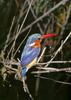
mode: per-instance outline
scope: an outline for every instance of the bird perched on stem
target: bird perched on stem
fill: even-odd
[[[38,58],[41,50],[42,44],[42,40],[43,40],[50,37],[54,37],[57,35],[55,34],[48,34],[42,35],[38,34],[34,34],[30,36],[29,36],[27,40],[26,44],[22,52],[21,57],[20,63],[21,65],[21,77],[24,78],[25,77],[27,72],[32,66],[36,64]]]

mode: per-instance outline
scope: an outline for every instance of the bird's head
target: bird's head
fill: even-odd
[[[41,47],[41,44],[43,40],[48,38],[57,36],[57,34],[53,34],[52,32],[52,34],[50,33],[48,34],[41,35],[39,34],[34,34],[30,36],[28,40],[29,40],[29,46],[32,47],[38,48]]]

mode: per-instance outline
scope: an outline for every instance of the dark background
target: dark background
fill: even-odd
[[[34,70],[36,70],[36,68],[31,68],[27,74],[27,78],[26,82],[28,86],[30,92],[34,98],[34,100],[71,100],[71,84],[65,84],[59,83],[55,81],[53,81],[49,79],[41,79],[40,77],[39,89],[37,95],[35,91],[36,80],[36,76],[35,78],[33,74],[30,73]],[[15,0],[1,0],[0,3],[0,54],[3,49],[5,45],[5,40],[6,42],[7,35],[9,31],[13,17],[14,16],[16,16],[16,19],[15,24],[12,31],[12,33],[17,25],[18,18],[21,7],[24,2],[25,1],[20,0],[16,0],[19,2],[19,7],[16,3]],[[31,100],[28,95],[29,94],[25,93],[22,87],[22,82],[15,80],[14,75],[15,74],[7,75],[6,80],[3,80],[2,74],[0,72],[0,100]],[[60,73],[56,73],[42,74],[41,75],[45,77],[54,79],[55,80],[59,80],[65,82],[71,83],[71,73],[59,72]],[[66,43],[62,50],[63,52],[63,60],[70,60],[71,58],[71,36]],[[62,38],[61,37],[60,41],[65,39],[67,35],[70,31],[71,23],[71,16],[70,14],[68,21],[68,22],[65,27],[65,29],[63,33]],[[42,30],[44,30],[44,34],[46,31],[49,32],[53,32],[52,31],[48,31],[46,30],[50,30],[47,28],[45,29],[43,25],[44,23],[45,25],[48,21],[48,19],[51,19],[53,18],[49,16],[52,16],[50,14],[41,21],[38,22],[41,24]],[[19,35],[16,41],[16,44],[15,49],[16,49],[22,40],[25,36],[27,34],[28,30],[25,31],[25,32]],[[27,19],[24,25],[24,27],[33,22],[34,18],[32,15],[31,10],[28,15]],[[67,64],[56,64],[52,65],[52,64],[49,66],[55,66],[59,68],[60,67],[71,67],[71,64],[69,63],[65,63]],[[30,34],[37,33],[41,32],[40,31],[36,24],[34,26],[33,24],[32,31],[31,29]],[[35,12],[38,17],[42,15],[44,13],[42,13],[44,6],[41,12],[41,9],[37,14],[35,8],[35,7],[33,8]],[[50,2],[49,8],[52,8],[53,4],[59,2],[59,0],[56,1],[54,0]],[[60,21],[61,19],[62,18],[57,16],[58,13],[62,13],[61,10],[59,10],[57,9],[54,13],[59,19]],[[55,59],[56,60],[61,60],[61,53],[59,53]],[[65,5],[68,5],[60,8],[59,9],[65,9],[69,6],[70,2],[69,2]],[[21,53],[17,53],[15,57],[15,60],[18,56],[20,58]],[[5,58],[8,52],[11,45],[6,49],[6,53]],[[49,57],[45,57],[44,60],[45,61],[49,60],[51,58]],[[48,46],[47,50],[48,49],[45,53],[45,54],[50,53],[49,50],[50,50]],[[58,50],[56,49],[60,46],[60,42],[59,42],[55,49],[53,50]],[[42,8],[42,4],[39,2],[40,4],[39,9]],[[60,28],[57,32],[60,36],[60,30],[61,32]],[[21,50],[25,44],[24,42],[20,49]],[[21,24],[23,19],[22,17],[19,23]],[[4,67],[3,66],[0,62],[0,68]],[[53,20],[50,20],[51,22],[49,25],[49,27],[52,23],[52,21]],[[59,37],[58,37],[56,41],[58,41],[60,37]],[[56,33],[55,28],[53,31],[54,33],[55,31]],[[55,23],[54,25],[56,25]],[[57,26],[56,28],[58,28]],[[45,1],[46,3],[46,0]],[[37,3],[36,4],[37,6]]]

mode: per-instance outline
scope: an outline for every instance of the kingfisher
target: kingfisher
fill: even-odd
[[[37,61],[41,51],[42,45],[42,41],[47,38],[56,36],[57,35],[52,33],[51,35],[51,33],[42,35],[37,33],[34,34],[28,37],[26,44],[24,47],[23,51],[22,52],[20,61],[21,69],[21,77],[25,77],[27,72],[31,67],[35,65]]]

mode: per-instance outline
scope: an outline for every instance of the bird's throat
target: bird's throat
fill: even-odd
[[[40,48],[41,46],[40,42],[42,41],[39,40],[35,40],[34,42],[36,43],[32,46],[35,48]]]

